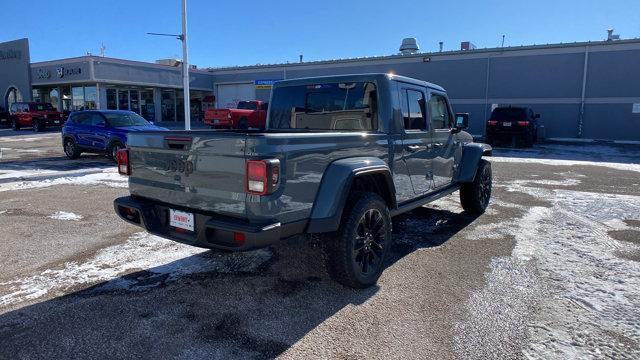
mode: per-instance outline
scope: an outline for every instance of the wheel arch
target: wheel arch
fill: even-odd
[[[483,156],[492,156],[492,148],[490,145],[481,143],[468,143],[463,146],[459,169],[457,177],[457,182],[462,183],[466,183],[474,181],[478,165]]]
[[[325,171],[316,196],[307,228],[307,233],[324,233],[338,230],[346,202],[352,190],[358,190],[374,192],[383,198],[390,210],[397,207],[395,192],[395,188],[390,170],[387,164],[379,158],[371,157],[359,157],[337,160],[330,164]]]

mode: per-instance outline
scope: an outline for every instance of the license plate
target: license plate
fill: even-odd
[[[214,119],[213,122],[215,124],[219,124],[219,120],[218,119]]]
[[[512,126],[512,123],[510,122],[503,122],[503,126],[508,127]]]
[[[174,227],[190,231],[194,231],[194,215],[191,213],[170,209],[170,225]]]
[[[55,120],[54,122],[55,124],[59,124],[61,122],[59,120]]]

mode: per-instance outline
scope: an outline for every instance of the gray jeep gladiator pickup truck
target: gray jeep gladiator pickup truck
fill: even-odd
[[[195,246],[240,251],[267,246],[282,239],[301,234],[318,234],[325,245],[328,272],[337,281],[350,287],[366,287],[375,283],[382,272],[391,243],[392,217],[418,207],[459,190],[462,207],[470,213],[484,213],[490,199],[492,176],[490,163],[481,157],[491,154],[491,146],[474,142],[466,131],[468,114],[453,115],[445,90],[437,85],[405,77],[387,74],[363,74],[310,78],[280,81],[273,86],[266,130],[214,130],[137,132],[129,135],[127,148],[118,153],[118,171],[129,176],[130,196],[115,199],[115,211],[124,220],[142,227],[152,234]]]

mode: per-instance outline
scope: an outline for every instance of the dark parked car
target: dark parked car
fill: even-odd
[[[10,115],[8,111],[3,107],[0,106],[0,126],[9,126],[10,124]]]
[[[97,153],[105,153],[114,159],[118,150],[126,146],[128,133],[149,130],[154,131],[167,129],[156,126],[132,111],[106,110],[88,110],[86,111],[72,112],[62,130],[62,142],[66,156],[73,159],[79,157],[82,152]]]
[[[490,146],[474,142],[467,132],[468,114],[453,114],[446,92],[440,86],[406,77],[383,74],[363,74],[278,81],[273,87],[266,130],[231,130],[144,132],[130,134],[128,148],[118,152],[119,173],[129,175],[130,196],[115,199],[114,210],[124,220],[144,228],[150,233],[195,246],[241,251],[267,246],[282,239],[301,234],[317,234],[325,246],[328,272],[340,283],[353,287],[366,287],[375,283],[382,272],[392,244],[391,217],[411,210],[459,190],[462,207],[470,213],[483,213],[489,204],[492,180],[491,164],[481,156],[492,154]]]
[[[64,118],[63,113],[56,110],[50,103],[38,102],[18,102],[11,104],[10,111],[11,123],[13,130],[19,130],[23,127],[31,127],[36,132],[40,132],[49,127],[58,127],[64,125]]]
[[[504,140],[511,141],[513,140],[518,141],[525,146],[531,146],[537,141],[537,129],[538,127],[537,120],[541,115],[535,114],[532,109],[524,107],[497,107],[492,112],[490,118],[487,122],[486,131],[486,136],[488,144],[493,144],[497,141]]]

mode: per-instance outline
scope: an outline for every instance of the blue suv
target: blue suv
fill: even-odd
[[[160,130],[168,130],[168,129],[156,126],[134,112],[119,110],[91,110],[87,111],[80,111],[71,113],[62,130],[62,141],[65,154],[70,159],[77,159],[82,152],[97,153],[105,153],[115,160],[117,151],[126,147],[128,133],[137,131]]]

